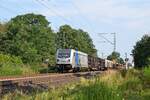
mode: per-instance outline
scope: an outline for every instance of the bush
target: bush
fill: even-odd
[[[104,83],[99,81],[92,83],[91,84],[90,82],[88,86],[84,86],[84,85],[80,87],[78,87],[78,91],[76,92],[75,93],[73,97],[74,97],[74,100],[100,100],[98,99],[105,100],[121,100],[123,98],[121,93],[114,88],[112,86],[111,88]]]
[[[125,78],[125,77],[127,73],[127,71],[128,70],[124,69],[120,71],[122,77]]]
[[[0,69],[0,76],[4,76],[17,75],[21,75],[22,74],[22,70],[20,66],[16,66],[18,67],[14,66],[16,67],[6,64],[8,65],[3,65]]]
[[[43,66],[43,64],[31,64],[27,66],[31,68],[29,69],[31,69],[35,72],[38,73],[42,73],[40,74],[45,73],[52,73],[57,72],[57,68],[54,66]]]
[[[144,68],[143,70],[139,70],[133,69],[128,70],[124,73],[126,73],[123,81],[125,81],[119,86],[119,90],[123,92],[122,93],[124,94],[125,99],[130,100],[136,99],[137,100],[150,100],[148,99],[150,96],[150,84],[149,86],[150,82],[150,68]]]
[[[150,67],[145,67],[143,70],[143,76],[141,77],[143,81],[144,87],[145,88],[150,88]]]
[[[56,73],[57,72],[57,68],[55,66],[52,66],[48,67],[44,68],[46,67],[42,68],[40,68],[39,71],[41,73]]]
[[[8,55],[0,54],[0,76],[16,75],[21,75],[22,73],[21,66],[23,65],[22,60],[18,57],[10,55]]]
[[[30,66],[31,65],[24,65],[20,57],[12,56],[13,55],[8,55],[0,54],[0,76],[4,76],[19,75],[27,75],[34,74],[38,72],[38,69],[37,71],[32,69]]]
[[[0,76],[4,76],[19,75],[29,75],[39,73],[45,73],[56,72],[55,67],[46,67],[46,68],[41,66],[40,64],[28,64],[24,65],[20,57],[12,56],[13,55],[8,55],[0,54]]]
[[[127,97],[131,96],[132,95],[138,95],[136,96],[140,95],[140,94],[142,90],[142,83],[140,79],[136,77],[134,77],[124,80],[124,83],[119,86],[119,87],[122,92],[123,94],[124,92],[124,96]]]
[[[0,69],[0,76],[10,76],[23,75],[30,75],[38,73],[38,71],[37,73],[34,69],[33,71],[30,66],[24,66],[26,65],[19,66],[21,65],[15,65],[15,66],[11,64],[12,65],[8,64],[4,65],[6,64],[4,64]]]
[[[4,63],[5,65],[8,64],[14,64],[12,65],[16,64],[20,64],[19,65],[23,64],[21,58],[19,57],[14,56],[10,55],[0,54],[0,66],[3,66]]]
[[[128,71],[127,69],[126,78],[130,78],[128,79],[132,78],[136,78],[135,77],[139,78],[142,74],[143,73],[139,70],[133,69],[129,69]]]
[[[145,76],[148,80],[149,79],[150,82],[150,67],[145,67],[143,71],[144,78]]]

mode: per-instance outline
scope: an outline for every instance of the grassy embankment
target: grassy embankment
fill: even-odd
[[[150,96],[150,68],[146,68],[141,71],[133,69],[132,69],[128,71],[120,71],[122,72],[111,71],[102,76],[100,76],[96,78],[90,80],[82,79],[80,83],[76,83],[68,85],[65,86],[57,89],[51,89],[45,92],[43,92],[39,93],[39,92],[28,95],[21,92],[17,92],[12,94],[11,93],[5,96],[4,96],[3,100],[8,100],[11,98],[15,98],[12,100],[149,100]]]
[[[28,75],[42,73],[52,72],[56,70],[53,70],[54,67],[46,68],[48,67],[42,67],[41,64],[23,64],[22,60],[21,59],[21,58],[10,55],[8,55],[0,54],[0,76],[15,76],[24,75]]]

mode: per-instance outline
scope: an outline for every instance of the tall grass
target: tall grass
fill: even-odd
[[[37,73],[37,72],[31,69],[30,66],[20,65],[14,64],[16,65],[10,64],[3,64],[2,68],[1,66],[0,69],[0,76],[12,76],[25,75],[29,75]]]
[[[6,76],[17,75],[21,75],[22,73],[21,67],[16,67],[8,65],[3,65],[0,69],[0,76]]]
[[[145,68],[144,67],[143,74],[144,72],[144,77],[147,77],[145,78],[150,79],[150,66]]]
[[[77,92],[75,92],[73,96],[73,100],[100,100],[98,99],[105,100],[121,100],[123,98],[121,93],[119,91],[118,92],[116,88],[110,87],[106,84],[104,83],[106,82],[100,82],[102,81],[98,80],[93,83],[90,82],[88,86],[81,86],[79,87]]]
[[[145,88],[145,85],[148,83],[143,83],[146,81],[145,80],[149,82],[144,76],[149,77],[149,71],[150,69],[146,69],[142,72],[137,70],[132,69],[125,72],[126,71],[121,72],[113,71],[108,72],[103,75],[89,80],[83,78],[82,77],[81,82],[71,84],[58,88],[51,89],[47,91],[43,92],[39,92],[28,95],[18,91],[12,94],[12,93],[9,94],[4,96],[3,99],[4,100],[10,100],[10,98],[13,98],[13,100],[149,100],[150,96],[150,88]]]
[[[12,64],[6,63],[8,64],[3,64],[0,68],[0,76],[10,76],[25,75],[37,74],[42,73],[52,73],[56,72],[55,67],[43,67],[38,64],[31,65],[27,65],[21,64],[23,65],[17,64]]]
[[[42,72],[40,71],[43,70],[43,67],[40,66],[40,64],[35,64],[37,65],[33,64],[34,65],[29,64],[31,65],[25,64],[24,65],[20,57],[12,56],[13,55],[0,54],[0,76],[10,76],[19,75],[17,76],[22,75],[28,75],[38,73]]]

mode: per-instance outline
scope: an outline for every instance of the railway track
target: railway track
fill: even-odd
[[[48,90],[49,88],[58,87],[62,85],[67,84],[71,82],[80,81],[81,76],[82,77],[86,78],[90,78],[99,74],[104,73],[101,71],[95,71],[93,72],[83,72],[73,73],[57,74],[45,74],[34,76],[29,76],[19,77],[15,78],[17,77],[0,78],[0,94],[1,96],[9,92],[14,92],[15,90],[19,90],[23,92],[30,93],[32,91],[39,91]]]

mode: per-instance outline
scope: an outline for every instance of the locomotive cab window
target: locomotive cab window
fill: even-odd
[[[71,51],[69,50],[59,50],[58,54],[58,58],[69,58],[71,54]]]

